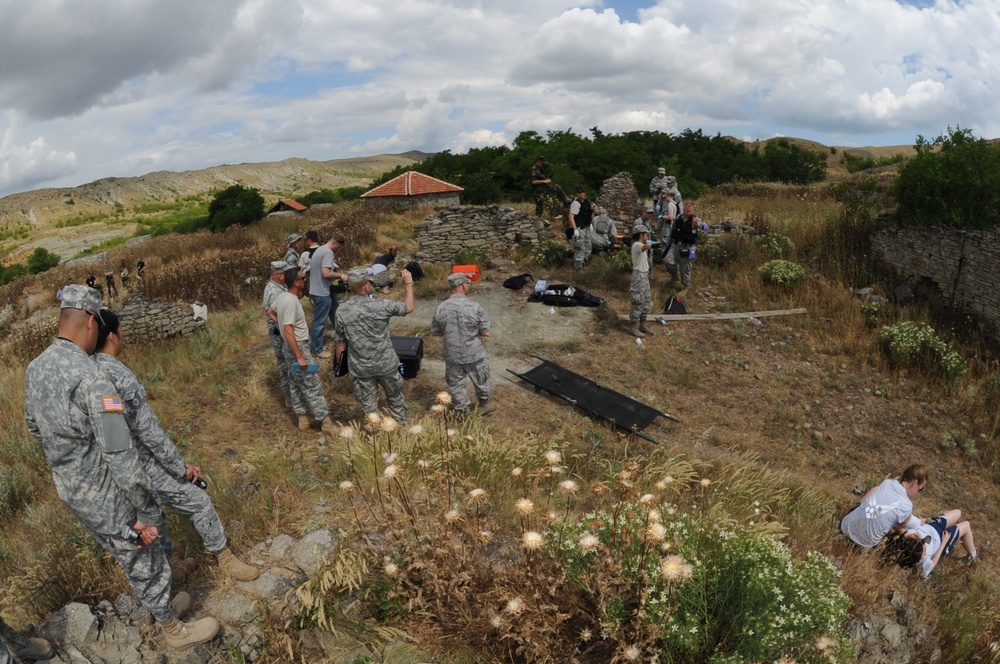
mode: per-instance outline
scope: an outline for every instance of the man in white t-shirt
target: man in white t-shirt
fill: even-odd
[[[307,412],[311,412],[314,418],[319,421],[324,432],[332,437],[334,429],[318,372],[307,372],[313,361],[309,348],[309,333],[300,299],[305,293],[305,280],[297,266],[285,271],[285,281],[288,291],[277,295],[267,314],[275,321],[284,341],[285,360],[289,367],[290,393],[293,410],[298,417],[299,430],[306,431],[311,427]]]
[[[840,531],[861,548],[870,549],[876,547],[889,532],[894,528],[902,532],[905,526],[915,528],[925,521],[912,515],[913,506],[912,501],[928,482],[928,471],[922,464],[914,464],[907,468],[899,480],[887,479],[877,486],[868,491],[858,504],[841,520]]]
[[[309,332],[311,340],[310,349],[313,355],[322,358],[332,357],[333,352],[324,349],[324,331],[327,320],[335,324],[339,299],[337,295],[331,293],[331,287],[335,278],[347,282],[348,275],[339,271],[334,252],[342,247],[345,241],[342,236],[333,236],[329,241],[316,249],[310,262],[309,278],[307,289],[313,309],[313,316]]]

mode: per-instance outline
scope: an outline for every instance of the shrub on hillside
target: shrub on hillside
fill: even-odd
[[[789,261],[780,259],[776,259],[766,263],[759,268],[759,272],[764,282],[767,284],[783,288],[789,288],[799,283],[805,278],[806,274],[804,268],[796,263]]]
[[[793,257],[796,249],[795,245],[791,239],[784,235],[776,233],[767,233],[769,234],[757,236],[754,241],[758,249],[766,255],[776,259]]]
[[[561,266],[565,261],[567,253],[566,245],[554,239],[545,239],[540,242],[534,253],[534,259],[540,265],[547,268],[553,268]]]
[[[27,267],[30,274],[38,274],[48,270],[57,266],[60,261],[60,257],[42,247],[37,247],[28,259]]]
[[[257,221],[264,216],[264,199],[257,189],[237,184],[231,186],[215,195],[209,206],[208,228],[213,231],[221,231],[233,225],[245,226]]]
[[[966,364],[963,358],[927,324],[914,321],[906,321],[881,328],[879,338],[881,346],[892,362],[899,366],[924,366],[943,375],[952,382],[959,380],[966,372]]]

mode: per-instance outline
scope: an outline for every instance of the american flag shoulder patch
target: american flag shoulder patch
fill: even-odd
[[[102,399],[102,405],[105,412],[124,412],[123,402],[120,397],[114,396],[104,396]]]

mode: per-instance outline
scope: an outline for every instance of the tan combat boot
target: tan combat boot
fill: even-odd
[[[632,324],[628,331],[629,334],[638,338],[641,338],[645,336],[645,334],[639,330],[635,323]]]
[[[160,624],[168,646],[177,650],[184,650],[194,645],[205,643],[213,639],[218,632],[220,627],[218,621],[212,617],[208,617],[186,623],[174,618]]]
[[[230,549],[226,548],[217,555],[220,569],[237,581],[252,581],[259,577],[260,572],[258,569],[243,562],[232,553]]]
[[[648,336],[653,336],[654,333],[648,328],[646,324],[646,319],[645,315],[639,319],[640,321],[638,326],[638,330],[642,333]]]
[[[174,596],[170,603],[172,610],[172,617],[176,619],[181,619],[190,609],[192,605],[192,598],[187,592],[181,591]]]
[[[197,562],[192,558],[186,558],[182,559],[175,551],[168,560],[172,575],[172,582],[178,584],[184,584],[197,566]]]
[[[496,404],[491,402],[488,398],[484,400],[480,400],[478,406],[480,414],[485,416],[490,414],[494,412],[497,408]]]
[[[334,423],[328,415],[322,420],[321,425],[322,432],[326,435],[332,439],[337,436],[337,430]]]
[[[298,415],[298,427],[300,431],[308,431],[310,428],[310,418],[306,415]]]

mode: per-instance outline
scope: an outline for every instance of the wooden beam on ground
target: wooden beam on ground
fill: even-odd
[[[803,308],[792,309],[735,313],[680,314],[676,315],[665,314],[648,317],[658,321],[662,319],[667,322],[682,322],[727,320],[757,318],[803,314],[807,313],[807,309]],[[621,315],[617,318],[622,321],[629,321],[629,316]]]

